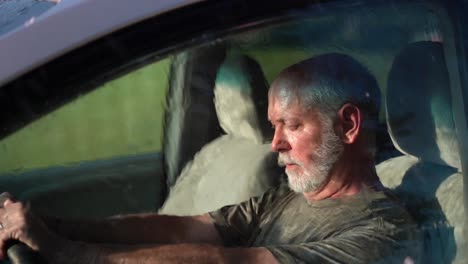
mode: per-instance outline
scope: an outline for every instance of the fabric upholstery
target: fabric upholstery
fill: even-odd
[[[279,171],[276,164],[277,156],[270,151],[270,146],[267,142],[268,137],[265,101],[267,97],[267,85],[260,68],[256,62],[246,56],[238,55],[230,55],[221,66],[217,75],[214,94],[216,112],[221,126],[226,134],[205,145],[185,167],[159,213],[175,215],[196,215],[215,210],[223,206],[242,202],[253,196],[258,196],[279,181]]]
[[[389,75],[386,99],[386,112],[389,132],[394,145],[405,155],[384,161],[377,166],[377,172],[384,185],[393,189],[401,198],[419,225],[424,248],[422,263],[464,263],[465,253],[463,252],[466,242],[463,236],[464,215],[463,196],[463,176],[461,169],[456,132],[452,115],[450,85],[444,58],[442,43],[424,41],[410,44],[396,56]]]
[[[458,146],[452,113],[450,87],[447,69],[443,53],[442,43],[424,41],[411,44],[396,57],[389,75],[386,100],[387,118],[389,132],[395,146],[403,153],[420,158],[426,162],[431,162],[456,168],[460,168],[460,158],[456,150]]]

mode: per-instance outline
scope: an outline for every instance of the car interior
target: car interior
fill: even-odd
[[[270,151],[268,140],[271,136],[271,130],[266,117],[267,97],[268,89],[265,78],[258,64],[249,57],[236,54],[228,56],[221,65],[215,78],[214,97],[214,103],[218,121],[223,130],[223,134],[203,146],[185,166],[176,181],[163,205],[158,213],[173,215],[198,215],[215,210],[223,206],[242,202],[254,196],[259,196],[270,187],[276,186],[282,177],[276,161],[276,155]],[[210,191],[219,186],[229,186],[229,190],[216,192]],[[191,194],[188,198],[185,194]]]
[[[396,57],[389,75],[386,100],[386,113],[388,128],[393,144],[403,155],[386,160],[377,165],[377,172],[384,185],[392,189],[402,198],[419,225],[425,243],[422,263],[448,263],[455,258],[455,262],[461,262],[466,258],[463,248],[466,241],[463,235],[464,212],[463,205],[463,177],[460,164],[460,157],[457,151],[457,139],[451,107],[450,86],[442,43],[423,41],[408,44]],[[420,100],[426,97],[430,100]]]
[[[424,249],[420,263],[461,263],[465,262],[467,244],[464,229],[465,222],[461,141],[456,125],[453,87],[456,82],[448,71],[453,68],[452,32],[448,30],[445,14],[436,12],[438,6],[406,3],[391,8],[379,4],[356,8],[348,7],[342,9],[325,5],[308,13],[295,12],[279,19],[267,21],[222,34],[218,37],[177,51],[163,58],[152,59],[140,64],[138,68],[119,72],[108,81],[95,87],[0,140],[0,155],[9,156],[8,162],[0,163],[0,186],[25,200],[30,200],[34,209],[46,215],[70,217],[104,217],[118,214],[148,212],[176,215],[195,215],[215,210],[223,206],[241,202],[285,181],[283,170],[277,166],[276,155],[270,151],[272,131],[266,117],[268,87],[278,73],[287,66],[315,55],[331,52],[340,52],[351,56],[363,64],[375,75],[381,89],[382,101],[379,124],[376,128],[376,170],[383,184],[398,196],[418,224]],[[109,139],[109,145],[125,145],[128,151],[119,152],[111,150],[106,155],[55,161],[45,160],[40,166],[23,168],[10,166],[29,150],[21,144],[27,140],[44,141],[40,154],[76,148],[89,156],[94,155],[91,138],[98,137]],[[74,124],[50,131],[65,108],[94,109],[87,104],[79,105],[86,100],[95,100],[99,110],[74,110],[75,114],[64,114],[64,118],[74,119]],[[111,121],[105,123],[107,134],[101,136],[98,128],[80,129],[91,122],[84,119],[87,114],[94,115],[103,109],[113,109],[101,115]],[[121,136],[116,131],[132,125],[126,124],[134,119],[144,120],[138,130],[148,130],[143,135],[154,140],[133,141],[133,131]],[[63,140],[49,141],[38,134],[51,134],[51,139],[72,131],[80,131],[73,141],[62,135]],[[132,97],[134,101],[120,105],[109,99]],[[148,83],[139,95],[134,87]],[[118,92],[120,85],[134,89]],[[162,116],[146,122],[155,113]],[[143,98],[154,103],[142,105]],[[159,123],[155,130],[149,123]],[[163,70],[151,70],[162,65]],[[107,87],[106,93],[97,94]],[[159,93],[146,93],[152,89]],[[119,107],[128,109],[121,112]]]

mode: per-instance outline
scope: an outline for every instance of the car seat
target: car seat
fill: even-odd
[[[278,168],[276,155],[270,151],[270,144],[267,142],[271,134],[267,119],[267,100],[268,86],[259,65],[247,56],[239,55],[229,55],[221,66],[217,74],[215,85],[215,107],[219,122],[225,134],[205,145],[184,168],[176,183],[171,189],[168,197],[159,212],[160,214],[181,215],[196,215],[215,210],[229,204],[234,204],[244,201],[253,196],[259,195],[279,181],[280,170]]]
[[[464,263],[465,254],[463,250],[466,243],[463,233],[464,218],[463,195],[463,179],[455,127],[452,112],[450,86],[442,43],[436,42],[423,41],[409,44],[396,56],[389,75],[386,99],[386,115],[389,134],[395,146],[403,155],[385,161],[377,165],[377,172],[383,184],[396,192],[403,201],[419,225],[423,248],[421,263]]]

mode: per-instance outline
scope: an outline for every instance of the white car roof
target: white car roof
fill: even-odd
[[[184,6],[197,2],[202,0],[82,0],[62,0],[57,5],[52,7],[36,18],[32,17],[22,25],[0,37],[0,86],[24,73],[73,49],[107,34],[150,17]]]

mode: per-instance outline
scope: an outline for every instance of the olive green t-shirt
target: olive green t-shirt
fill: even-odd
[[[279,263],[388,263],[392,262],[403,263],[403,259],[409,256],[414,260],[418,258],[417,253],[417,228],[404,208],[386,192],[367,189],[356,195],[340,198],[328,199],[312,202],[308,202],[302,194],[295,193],[289,189],[287,185],[282,185],[270,190],[260,197],[256,197],[237,205],[227,206],[210,213],[214,223],[226,246],[231,247],[266,247],[275,257]]]

